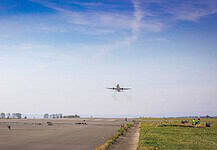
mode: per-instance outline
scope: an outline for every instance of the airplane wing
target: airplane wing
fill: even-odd
[[[122,90],[130,90],[132,88],[119,88]]]
[[[117,88],[106,88],[109,89],[115,90]]]

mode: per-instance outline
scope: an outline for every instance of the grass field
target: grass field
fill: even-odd
[[[187,126],[191,126],[191,121],[192,120],[183,118],[181,119],[153,119],[147,118],[149,119],[143,119],[141,120],[140,129],[139,150],[153,150],[157,149],[174,150],[178,149],[183,150],[195,149],[198,150],[217,150],[217,119],[202,119],[200,125],[196,127],[185,127]],[[211,123],[211,127],[209,128],[205,127],[205,121],[208,121],[207,120]],[[189,120],[189,124],[188,122],[184,127],[181,123],[181,120]]]

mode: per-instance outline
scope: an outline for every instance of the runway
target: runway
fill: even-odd
[[[121,124],[124,123],[124,119],[102,119],[104,118],[98,119],[87,119],[81,118],[83,119],[20,119],[22,120],[16,119],[0,119],[0,149],[5,150],[50,150],[73,150],[71,149],[80,150],[89,150],[94,149],[98,146],[104,143],[109,137],[113,136],[115,132],[119,129]],[[85,121],[88,125],[76,124],[77,123],[81,123]],[[53,122],[51,126],[47,125],[47,122]],[[6,127],[10,124],[11,130]]]

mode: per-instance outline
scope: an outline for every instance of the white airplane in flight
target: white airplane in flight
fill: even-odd
[[[132,88],[121,88],[119,84],[117,84],[116,87],[110,88],[106,88],[109,89],[116,90],[118,92],[123,92],[125,90],[130,90]]]

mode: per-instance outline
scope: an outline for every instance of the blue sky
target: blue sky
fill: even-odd
[[[73,0],[1,0],[0,5],[0,95],[1,102],[0,110],[4,112],[43,113],[50,113],[61,112],[67,114],[75,113],[83,115],[134,115],[157,116],[204,115],[209,114],[215,116],[217,103],[217,24],[217,0],[211,0],[167,0],[105,0],[101,1],[93,0],[85,1]],[[114,93],[105,89],[105,87],[115,86],[119,82],[121,86],[132,87],[132,91],[121,93]]]

